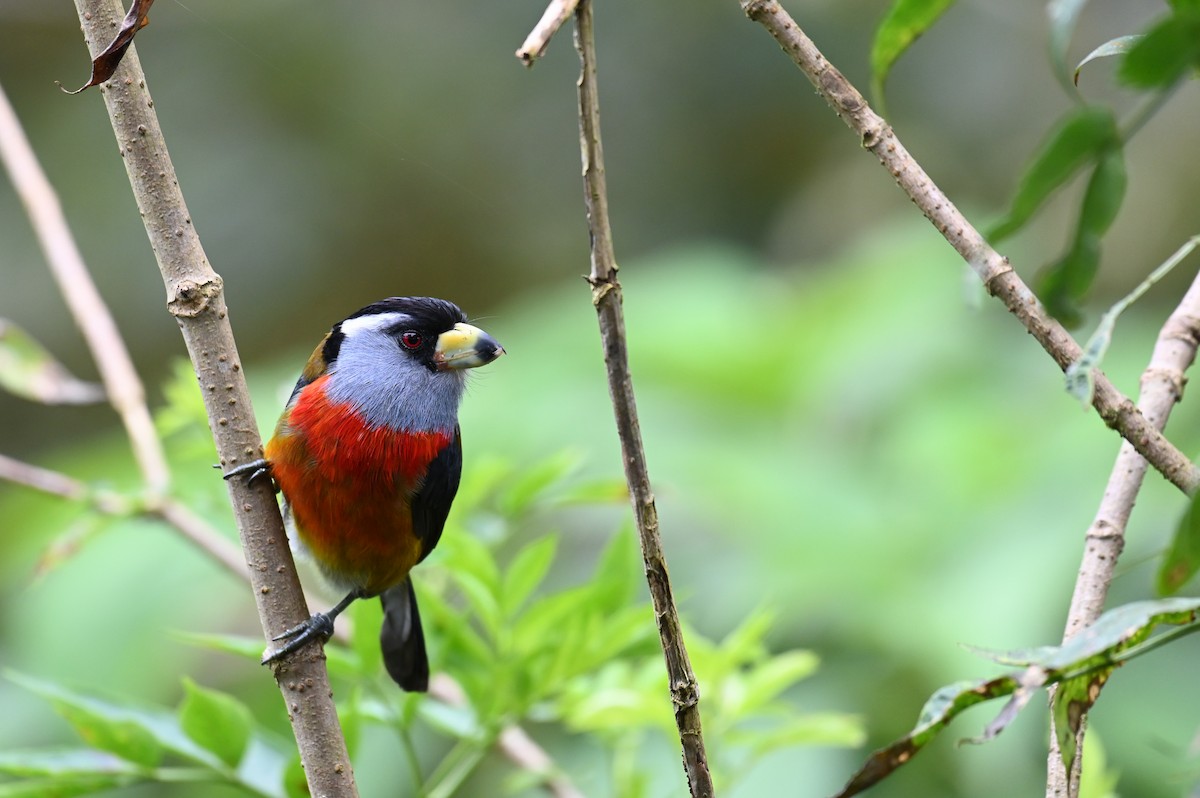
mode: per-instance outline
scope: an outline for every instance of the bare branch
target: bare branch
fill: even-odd
[[[161,501],[148,503],[145,514],[159,519],[173,528],[236,576],[247,581],[251,578],[250,569],[238,548],[227,538],[183,503],[173,499],[166,499]]]
[[[200,385],[221,463],[228,465],[261,456],[261,444],[224,301],[221,278],[210,268],[192,224],[171,163],[135,49],[131,46],[113,79],[101,87],[120,151],[167,290],[168,308],[179,324]],[[309,617],[274,494],[265,484],[248,485],[242,480],[229,480],[228,488],[264,632],[270,638]],[[323,796],[358,796],[320,648],[307,647],[274,671],[286,703],[311,793]],[[117,0],[75,0],[79,16],[93,57],[106,45],[124,14]]]
[[[580,0],[576,13],[576,46],[582,63],[579,84],[580,139],[588,223],[591,236],[591,272],[592,300],[597,312],[613,408],[652,601],[665,660],[690,793],[695,798],[712,796],[714,791],[702,734],[699,689],[687,652],[671,587],[638,419],[626,345],[621,286],[618,279],[608,207],[600,127],[591,0]]]
[[[527,771],[540,775],[542,779],[541,786],[555,798],[584,798],[583,793],[565,776],[559,772],[550,756],[519,726],[511,725],[503,729],[497,742],[498,748],[512,762]]]
[[[214,528],[184,505],[173,499],[153,498],[140,502],[111,492],[95,490],[88,485],[67,475],[0,455],[0,479],[72,501],[85,502],[101,514],[116,516],[139,516],[161,520],[177,530],[185,537],[236,575],[249,580],[250,573],[237,548]]]
[[[170,479],[166,460],[145,400],[145,392],[112,316],[93,282],[64,217],[58,198],[40,165],[6,96],[0,86],[0,156],[25,207],[52,274],[92,354],[110,402],[122,420],[144,481],[151,494],[163,494]]]
[[[20,461],[0,454],[0,480],[22,485],[38,491],[73,501],[89,502],[99,511],[106,514],[128,514],[132,508],[132,503],[123,497],[111,493],[94,491],[86,484],[67,475]]]
[[[988,292],[1002,301],[1063,370],[1083,354],[1079,345],[1047,311],[1002,255],[996,252],[936,185],[902,145],[886,121],[872,111],[861,94],[827,60],[776,0],[739,0],[745,13],[768,30],[842,120],[860,136],[863,147],[871,151],[928,219],[978,275]],[[1107,425],[1120,433],[1144,457],[1171,482],[1191,496],[1200,486],[1200,470],[1157,429],[1099,370],[1094,371],[1093,405]]]
[[[1102,613],[1117,561],[1123,550],[1126,527],[1149,464],[1126,440],[1121,446],[1096,515],[1085,535],[1085,547],[1064,632],[1064,642],[1092,624]],[[1150,361],[1142,376],[1138,406],[1144,416],[1158,429],[1163,429],[1175,404],[1182,398],[1186,371],[1194,362],[1200,340],[1200,279],[1198,275],[1174,312],[1168,317],[1156,341]],[[1076,764],[1072,778],[1067,779],[1055,733],[1051,732],[1046,795],[1052,797],[1077,795],[1084,731],[1078,733]]]
[[[521,47],[516,51],[516,55],[527,67],[531,67],[536,59],[543,55],[552,37],[575,11],[580,0],[551,0],[542,17],[531,32]]]

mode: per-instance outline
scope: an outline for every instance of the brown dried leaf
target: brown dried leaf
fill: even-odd
[[[139,30],[149,24],[147,14],[154,0],[134,0],[116,36],[106,49],[93,59],[91,79],[75,91],[62,90],[66,93],[74,95],[88,88],[109,80],[121,62],[134,37]]]

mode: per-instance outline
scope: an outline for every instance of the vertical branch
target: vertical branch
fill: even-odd
[[[1094,622],[1103,610],[1118,558],[1123,551],[1126,527],[1149,465],[1126,440],[1121,446],[1095,517],[1085,534],[1085,547],[1064,631],[1064,642]],[[1150,361],[1142,375],[1138,407],[1149,422],[1159,429],[1164,428],[1174,406],[1182,397],[1186,371],[1195,359],[1200,338],[1200,276],[1196,277],[1179,304],[1166,321],[1156,341]],[[1050,734],[1050,750],[1047,763],[1047,797],[1078,796],[1080,766],[1085,726],[1078,733],[1075,764],[1070,775],[1064,767],[1055,734]]]
[[[162,494],[167,488],[169,473],[165,457],[146,403],[144,389],[113,318],[90,275],[67,224],[56,194],[40,166],[7,98],[0,86],[0,157],[27,212],[51,272],[92,355],[110,403],[121,418],[147,489],[153,494]]]
[[[689,659],[671,589],[641,435],[627,353],[621,291],[613,249],[599,122],[595,52],[591,0],[581,0],[576,10],[576,46],[582,63],[579,84],[580,140],[587,215],[591,240],[591,272],[588,278],[598,318],[610,390],[630,493],[639,534],[646,573],[665,660],[690,792],[693,798],[713,796],[714,791],[702,734],[698,685]]]
[[[166,287],[168,308],[180,327],[199,382],[217,451],[223,464],[232,465],[261,455],[261,443],[227,313],[221,279],[208,264],[186,208],[135,50],[131,47],[113,78],[100,87],[133,191]],[[312,795],[318,796],[358,796],[321,652],[310,646],[274,671],[286,704]],[[274,494],[266,484],[247,485],[243,480],[229,480],[228,488],[262,625],[268,638],[276,635],[308,616]],[[124,14],[117,0],[75,0],[89,50],[94,57],[112,38]]]

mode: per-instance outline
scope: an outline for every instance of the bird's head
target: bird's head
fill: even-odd
[[[426,297],[394,297],[368,305],[334,326],[319,349],[328,380],[326,391],[332,401],[348,403],[371,424],[410,431],[452,430],[457,421],[457,412],[468,370],[491,362],[505,352],[498,342],[484,331],[468,323],[460,307],[448,301]]]

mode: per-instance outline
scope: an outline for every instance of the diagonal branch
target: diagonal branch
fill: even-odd
[[[516,55],[526,66],[531,67],[536,59],[543,55],[552,37],[575,11],[579,0],[551,0],[545,12],[526,39],[522,46],[516,51]]]
[[[51,272],[91,352],[110,403],[121,418],[145,484],[151,494],[162,495],[167,488],[169,473],[164,454],[145,400],[145,392],[114,320],[90,275],[68,226],[56,194],[40,165],[6,96],[0,86],[0,156],[25,207]]]
[[[1063,370],[1080,357],[1082,350],[1069,333],[1050,315],[1004,257],[994,250],[937,186],[903,146],[887,122],[872,111],[861,94],[827,60],[776,0],[739,0],[748,17],[764,26],[801,70],[839,117],[860,136],[863,147],[872,151],[914,203],[978,275],[988,292],[1000,300]],[[1131,400],[1118,391],[1101,371],[1095,370],[1092,404],[1105,423],[1115,430],[1172,483],[1191,496],[1200,486],[1200,469],[1164,437],[1160,430],[1138,410]]]
[[[1094,622],[1102,612],[1118,559],[1124,547],[1126,527],[1149,464],[1126,440],[1121,445],[1096,515],[1085,535],[1085,547],[1066,623],[1064,642]],[[1194,362],[1200,340],[1200,279],[1198,275],[1176,309],[1167,319],[1156,341],[1150,361],[1142,376],[1138,406],[1144,416],[1158,429],[1164,428],[1174,406],[1182,397],[1186,371]],[[1055,733],[1051,732],[1046,795],[1050,797],[1077,795],[1084,730],[1082,726],[1078,734],[1074,773],[1070,779],[1064,767]]]
[[[231,572],[243,579],[249,579],[250,575],[247,565],[234,545],[218,531],[180,502],[172,498],[152,497],[140,501],[118,494],[95,489],[83,482],[62,473],[19,461],[0,454],[0,480],[17,484],[71,501],[86,503],[97,512],[105,515],[121,517],[136,515],[165,522]]]
[[[194,229],[171,162],[134,47],[130,48],[112,80],[100,87],[127,173],[167,290],[168,308],[180,326],[201,390],[218,454],[225,465],[261,457],[261,442],[226,309],[221,278],[210,267]],[[229,480],[228,489],[264,633],[271,638],[309,617],[274,494],[265,484],[249,485],[241,480]],[[286,705],[312,795],[357,797],[357,790],[332,697],[322,652],[309,646],[274,671]],[[124,13],[118,0],[75,0],[85,37],[93,56],[107,44]]]
[[[592,300],[597,312],[613,408],[653,606],[663,649],[690,793],[695,798],[709,798],[714,792],[702,733],[698,685],[688,656],[670,584],[638,418],[627,353],[621,287],[618,278],[607,203],[606,181],[601,140],[591,0],[581,0],[576,11],[576,44],[582,66],[579,87],[580,140],[588,224],[591,237],[591,270],[588,280],[592,287]]]

